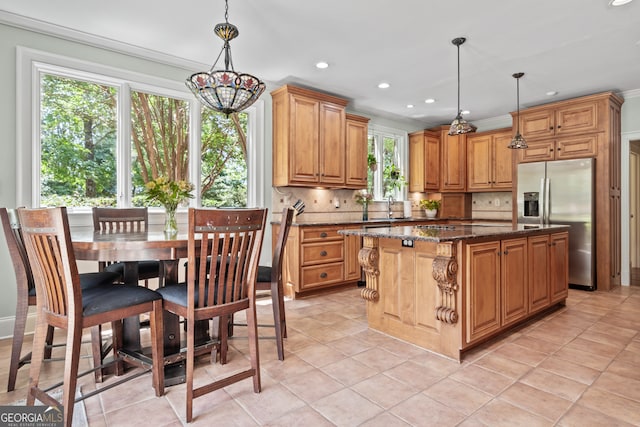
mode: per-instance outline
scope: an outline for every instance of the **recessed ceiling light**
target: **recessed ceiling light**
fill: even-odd
[[[470,111],[468,110],[463,110],[462,109],[461,114],[466,115],[470,114]]]
[[[383,82],[378,85],[378,88],[385,89],[390,87],[389,83]]]
[[[316,63],[316,67],[319,69],[325,69],[329,67],[329,64],[326,62],[323,61]]]
[[[405,107],[410,108],[414,108],[414,105],[413,104],[409,104]]]
[[[428,98],[427,100],[426,98],[424,102],[428,104],[436,102],[434,101],[436,100],[432,98]]]
[[[549,96],[554,96],[558,94],[558,92],[556,91],[550,91],[546,92],[546,95]]]
[[[633,0],[610,0],[609,5],[612,6],[621,6],[631,2]]]

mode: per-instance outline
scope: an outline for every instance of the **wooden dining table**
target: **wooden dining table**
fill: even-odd
[[[179,231],[177,235],[167,236],[161,228],[140,232],[112,232],[96,231],[91,227],[71,227],[71,238],[75,255],[77,260],[96,261],[116,261],[125,263],[123,282],[128,285],[138,285],[138,261],[145,260],[159,260],[161,266],[159,286],[164,286],[177,283],[179,275],[179,260],[187,257],[188,233]],[[164,344],[165,360],[170,359],[172,355],[179,354],[181,347],[179,318],[173,314],[164,311]],[[140,340],[140,323],[138,317],[125,319],[123,330],[123,346],[128,352],[141,353],[143,349]],[[202,324],[196,331],[196,342],[209,340],[209,331],[207,325]],[[179,374],[169,373],[170,368],[165,370],[166,386],[183,382]]]

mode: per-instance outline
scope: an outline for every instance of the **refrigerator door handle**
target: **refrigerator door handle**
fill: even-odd
[[[549,224],[550,222],[550,210],[551,212],[550,202],[551,198],[550,197],[550,179],[546,177],[545,182],[546,180],[545,187],[545,195],[544,193],[545,199],[544,206],[546,211],[545,214],[545,224]]]
[[[540,181],[540,197],[539,201],[540,205],[539,207],[540,215],[539,214],[540,221],[540,225],[544,225],[545,221],[546,204],[545,185],[546,178],[541,178]]]

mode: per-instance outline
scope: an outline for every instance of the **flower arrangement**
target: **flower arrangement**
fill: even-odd
[[[426,199],[422,199],[424,200],[420,200],[419,205],[422,209],[429,210],[435,210],[439,209],[441,204],[440,200]]]
[[[177,207],[189,199],[194,197],[191,193],[195,187],[190,182],[182,180],[176,181],[172,181],[165,177],[160,177],[145,184],[145,193],[147,201],[154,201],[159,203],[168,211],[175,211]]]
[[[359,190],[361,191],[357,191],[354,195],[355,202],[361,205],[366,205],[373,200],[373,195],[367,190]]]

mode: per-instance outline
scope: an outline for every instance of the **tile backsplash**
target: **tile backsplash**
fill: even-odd
[[[512,196],[511,192],[489,192],[487,193],[473,193],[472,198],[472,219],[489,219],[512,220]]]
[[[320,189],[296,187],[279,187],[272,190],[272,210],[275,214],[279,214],[285,206],[291,206],[299,199],[305,203],[304,213],[298,216],[298,220],[310,221],[355,220],[362,218],[362,206],[356,203],[353,197],[355,191],[343,189]],[[490,193],[474,193],[472,197],[472,219],[484,219],[511,220],[512,202],[510,192],[492,192]],[[369,206],[369,218],[387,218],[387,202],[372,202]],[[392,204],[393,218],[403,218],[403,203],[396,202]],[[417,200],[412,200],[412,217],[424,216],[424,212],[417,206]]]

